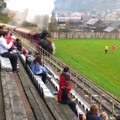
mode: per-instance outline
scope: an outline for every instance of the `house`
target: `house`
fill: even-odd
[[[104,22],[100,19],[96,18],[92,18],[88,20],[85,24],[86,30],[89,31],[101,31],[105,26]]]
[[[106,32],[119,32],[120,30],[120,21],[116,21],[114,22],[107,27],[102,31]]]

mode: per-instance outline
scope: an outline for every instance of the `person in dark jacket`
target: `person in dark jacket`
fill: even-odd
[[[30,51],[28,51],[28,55],[26,57],[26,63],[30,68],[32,64],[34,57],[33,59],[32,52]]]
[[[87,112],[86,115],[87,120],[102,120],[101,116],[100,118],[99,115],[99,109],[98,105],[94,104],[92,104],[90,108],[90,111]]]
[[[18,51],[21,51],[22,49],[22,44],[20,40],[20,39],[17,38],[15,43],[13,44],[16,46]]]
[[[63,86],[61,90],[60,89],[61,94],[60,94],[58,94],[58,99],[59,97],[59,95],[60,95],[61,99],[61,101],[59,101],[60,103],[69,105],[69,106],[77,116],[76,103],[75,102],[71,100],[70,95],[69,88],[70,90],[69,86],[70,88],[70,83],[68,80],[66,83],[66,86]]]

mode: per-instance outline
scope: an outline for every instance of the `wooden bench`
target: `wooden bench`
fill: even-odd
[[[78,103],[84,110],[85,111],[87,111],[85,112],[89,111],[90,106],[87,102],[83,100],[81,96],[73,89],[71,92],[71,95],[75,98],[77,99]],[[51,71],[52,75],[53,73],[54,78],[51,79],[51,81],[55,87],[57,91],[58,89],[59,91],[59,86],[57,82],[56,83],[56,79],[59,80],[59,76],[57,76],[53,70],[51,69],[53,68],[49,68],[49,67],[45,65],[48,70]],[[82,111],[83,112],[78,106],[77,108],[78,114]]]
[[[12,68],[9,58],[5,58],[0,56],[1,68],[2,69],[12,70]]]
[[[23,66],[20,66],[20,69],[19,74],[18,72],[20,79],[21,77],[21,82],[24,88],[25,93],[28,99],[34,113],[36,120],[54,120],[54,116],[52,114],[49,110],[44,101],[43,97],[41,97],[40,92],[39,93],[33,83],[33,80],[32,82],[29,76],[27,71],[26,73],[26,71]],[[20,63],[21,65],[21,62]]]
[[[44,97],[45,98],[49,97],[50,99],[50,95],[52,98],[53,95],[49,92],[48,88],[47,90],[45,85],[46,84],[44,84],[39,76],[35,76],[29,68],[30,74],[32,74],[32,78],[35,80],[35,84],[36,84],[38,89],[40,92]],[[54,73],[53,72],[52,70],[53,76],[54,74],[55,80],[53,77],[50,79],[51,83],[53,84],[55,89],[58,91],[59,90],[59,86],[55,79],[59,79],[58,78],[58,76]],[[81,103],[79,99],[75,94],[75,91],[70,92],[73,94],[71,95],[74,95],[77,100],[78,98],[78,103]],[[77,106],[78,115],[82,113],[84,112],[78,107]],[[88,111],[87,105],[86,107],[83,103],[82,105],[86,112],[87,111]],[[23,60],[25,60],[25,57],[23,55],[20,57],[23,57]],[[45,64],[45,66],[49,71],[49,69]]]
[[[46,98],[45,100],[47,105],[49,108],[49,109],[53,114],[56,120],[78,120],[77,116],[75,114],[70,108],[68,105],[64,105],[59,103],[53,98]]]
[[[20,120],[20,119],[24,120],[28,120],[24,106],[22,101],[21,98],[19,91],[12,72],[7,72],[4,70],[2,70],[1,73],[1,78],[3,90],[4,101],[5,111],[6,120]]]
[[[41,96],[42,94],[44,98],[50,98],[54,97],[50,90],[49,90],[45,84],[42,80],[40,76],[34,75],[29,66],[27,66],[27,68],[31,77],[33,80],[36,86],[41,94]],[[23,62],[25,62],[25,58],[24,55],[20,54],[20,55],[23,60]]]
[[[44,98],[44,102],[45,100],[47,107],[48,105],[48,108],[51,112],[56,120],[70,120],[68,119],[72,120],[76,120],[78,119],[77,117],[69,107],[68,105],[63,105],[58,103],[58,102],[50,91],[43,82],[39,76],[35,76],[32,72],[30,68],[28,66],[29,71],[31,75],[31,77],[35,83],[35,84],[37,87],[39,91],[42,95]],[[23,60],[25,60],[24,58],[23,56]],[[58,86],[56,83],[57,87],[58,87]]]
[[[8,70],[12,70],[11,62],[10,62],[9,58],[7,58],[0,56],[0,61],[1,69]],[[19,64],[17,64],[17,68],[19,69]]]
[[[28,67],[29,71],[32,76],[32,78],[33,78],[36,85],[39,91],[43,96],[45,98],[49,98],[54,97],[50,90],[48,89],[44,82],[43,82],[41,77],[33,74],[30,68],[29,69],[29,65]]]

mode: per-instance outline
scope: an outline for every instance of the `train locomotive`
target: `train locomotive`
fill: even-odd
[[[44,49],[51,54],[53,54],[55,51],[55,46],[51,39],[51,35],[50,34],[47,30],[43,30],[42,33],[40,30],[36,29],[34,29],[34,30],[30,28],[26,28],[14,26],[13,25],[5,24],[2,23],[1,25],[3,25],[7,27],[9,29],[14,33],[16,33],[24,38],[25,38],[33,42],[39,46],[40,46]]]
[[[51,36],[48,32],[47,30],[43,30],[42,33],[39,34],[37,38],[38,40],[38,45],[40,46],[51,54],[53,54],[53,52],[54,48],[52,47],[54,47],[52,42],[51,41]]]
[[[15,28],[14,31],[15,32],[19,34],[23,37],[35,43],[40,46],[44,49],[51,54],[55,53],[54,52],[54,44],[51,40],[51,36],[48,32],[47,30],[44,30],[41,32],[37,30],[33,30],[35,31],[23,28]]]

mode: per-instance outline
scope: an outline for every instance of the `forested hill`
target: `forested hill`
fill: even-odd
[[[120,0],[55,0],[54,5],[55,3],[55,7],[54,11],[57,12],[62,12],[67,11],[71,12],[80,11],[90,11],[95,9],[96,10],[104,10],[111,9],[109,10],[116,9],[120,9]]]

